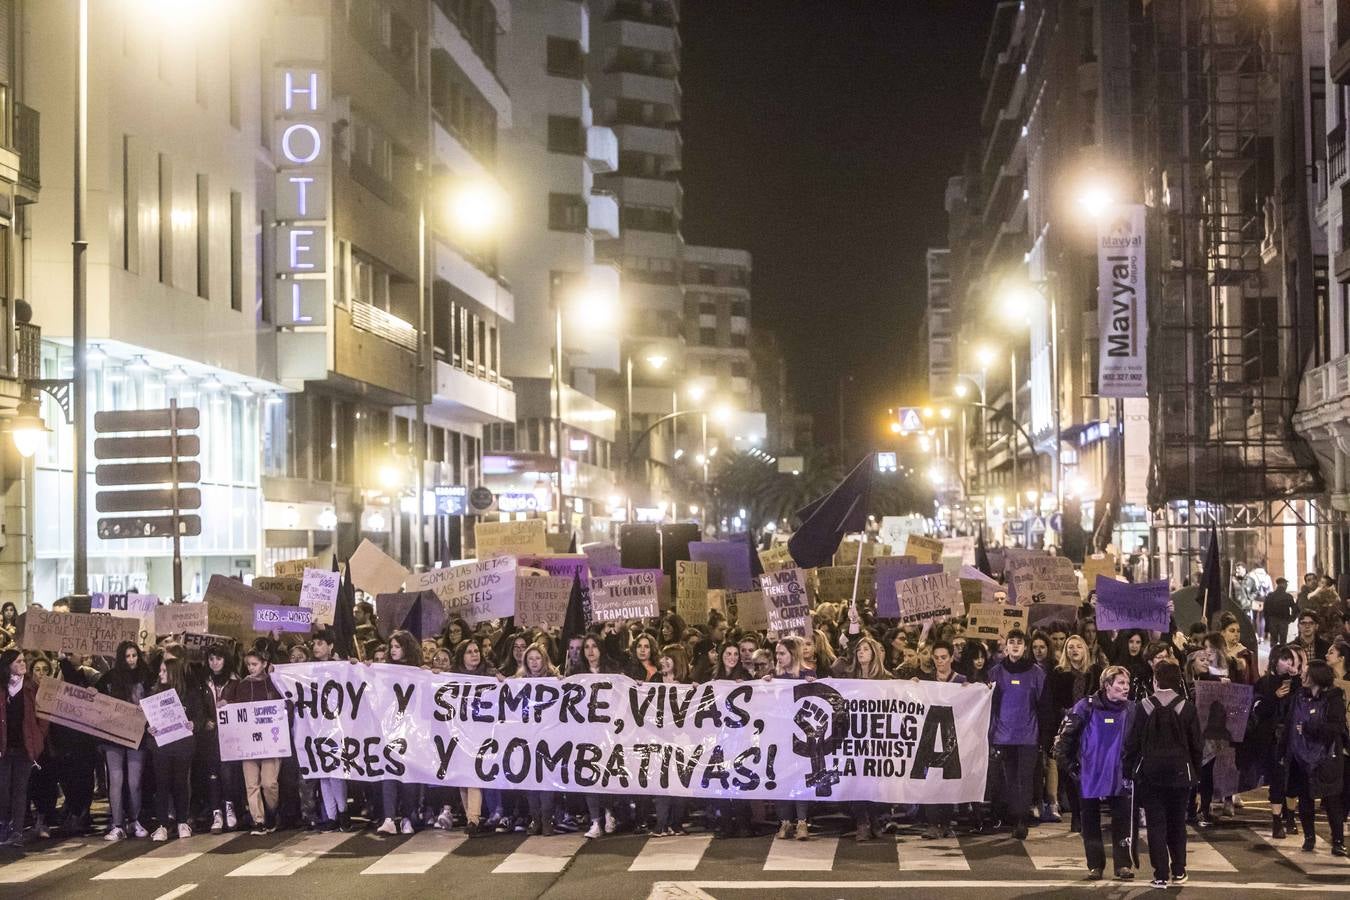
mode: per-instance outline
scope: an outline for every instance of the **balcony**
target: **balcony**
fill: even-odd
[[[613,193],[594,189],[588,199],[588,227],[594,237],[601,239],[613,239],[620,237],[620,218],[618,201]]]
[[[432,16],[432,43],[434,47],[445,51],[461,70],[475,88],[497,113],[499,127],[505,129],[511,126],[511,105],[509,95],[493,68],[488,65],[469,41],[456,23],[451,20],[440,5],[434,5]],[[492,61],[495,67],[495,57]]]
[[[1327,175],[1328,187],[1334,187],[1338,181],[1346,175],[1346,129],[1345,124],[1341,123],[1327,135]]]
[[[1328,72],[1332,81],[1339,85],[1350,85],[1350,34],[1345,34],[1340,37],[1329,61]],[[1338,22],[1338,30],[1350,31],[1350,23]]]
[[[443,360],[437,360],[432,407],[452,416],[480,424],[489,424],[499,422],[514,422],[516,418],[516,397],[512,381],[480,365],[472,371],[454,366]]]
[[[353,327],[376,335],[404,349],[416,352],[418,348],[417,333],[415,326],[392,314],[366,303],[354,302],[351,306],[351,315]]]
[[[514,321],[514,298],[509,284],[504,280],[496,278],[476,265],[466,256],[437,235],[434,244],[434,277],[450,284],[499,318],[508,321]]]
[[[619,166],[619,149],[618,138],[612,129],[602,126],[591,126],[586,129],[586,158],[593,172],[602,174],[614,172]]]
[[[15,103],[14,148],[20,157],[19,166],[19,185],[35,194],[40,188],[40,115],[38,111],[20,103]]]
[[[613,46],[626,47],[674,55],[679,51],[678,31],[670,25],[650,23],[621,19],[606,22],[603,27],[607,35],[607,43]]]
[[[672,28],[678,24],[678,18],[673,4],[659,0],[616,0],[605,17],[605,21],[627,21]]]
[[[1330,490],[1332,508],[1341,512],[1350,512],[1350,486],[1344,477],[1348,460],[1344,448],[1350,440],[1350,354],[1346,354],[1305,372],[1301,380],[1298,409],[1293,418],[1294,429],[1313,449],[1322,475]]]
[[[614,97],[654,104],[678,110],[681,104],[679,84],[674,77],[660,77],[652,75],[617,72],[598,75],[596,93]]]

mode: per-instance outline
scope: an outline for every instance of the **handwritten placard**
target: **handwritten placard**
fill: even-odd
[[[145,732],[146,718],[140,706],[105,695],[92,688],[86,688],[54,678],[40,679],[36,697],[36,715],[43,719],[130,749],[137,749]]]
[[[595,578],[591,579],[590,588],[593,623],[659,617],[658,570],[645,570],[638,572]]]
[[[518,579],[515,622],[518,627],[561,628],[564,623],[573,583],[573,577],[556,575]]]
[[[159,599],[156,595],[133,593],[96,593],[91,595],[90,612],[135,619],[139,624],[137,641],[142,648],[148,648],[154,645],[156,637],[156,609],[159,604]]]
[[[331,561],[320,556],[276,561],[273,566],[273,575],[279,577],[301,577],[306,568],[326,568]]]
[[[474,525],[474,532],[478,559],[486,559],[494,556],[538,553],[546,555],[549,551],[547,539],[547,522],[543,519],[529,519],[520,521],[492,522],[479,522]]]
[[[943,543],[940,539],[936,539],[918,534],[908,534],[903,554],[914,557],[918,564],[940,564],[943,551]]]
[[[318,568],[309,568],[304,570],[298,602],[299,606],[311,610],[314,625],[330,625],[334,623],[336,614],[337,597],[340,585],[340,573]]]
[[[290,576],[284,576],[270,577],[261,576],[253,578],[251,586],[255,589],[275,596],[282,605],[298,605],[304,581],[300,575]]]
[[[1043,603],[1077,606],[1081,601],[1076,574],[1072,562],[1066,557],[1051,556],[1047,554],[1035,554],[1010,557],[1009,598],[1021,606]]]
[[[761,567],[766,572],[773,572],[797,566],[786,544],[780,544],[758,552]]]
[[[144,699],[139,702],[151,735],[160,748],[192,735],[183,705],[175,690],[163,690]]]
[[[202,603],[207,607],[208,631],[233,638],[242,645],[250,645],[255,637],[253,610],[254,606],[261,603],[278,605],[279,598],[272,594],[264,592],[222,575],[213,575],[208,584]]]
[[[986,639],[994,639],[1005,636],[1014,628],[1025,630],[1027,622],[1027,608],[996,603],[976,603],[969,606],[967,614],[967,626],[966,635]]]
[[[1244,739],[1253,700],[1253,686],[1248,684],[1197,679],[1194,683],[1196,708],[1202,732],[1208,735],[1222,724],[1233,743],[1240,743]]]
[[[106,615],[51,612],[33,607],[27,610],[19,618],[20,628],[19,645],[26,650],[41,650],[76,655],[113,656],[119,644],[128,641],[137,644],[140,633],[139,620]]]
[[[749,631],[758,631],[767,630],[769,626],[769,619],[763,592],[756,590],[736,593],[733,597],[728,597],[729,605],[734,606],[736,622],[739,628]]]
[[[204,632],[208,630],[207,619],[207,609],[202,602],[182,602],[159,605],[155,610],[155,630],[157,635],[173,635],[185,632]]]
[[[898,580],[895,585],[901,623],[918,623],[963,615],[965,611],[959,578],[943,572]]]
[[[276,632],[295,633],[309,633],[312,629],[312,610],[301,607],[261,604],[256,604],[253,609],[253,630],[262,633]]]
[[[444,603],[448,618],[461,617],[470,625],[514,615],[517,585],[518,563],[514,557],[499,556],[451,567],[434,569],[408,576],[408,586],[411,591],[431,590]]]
[[[1098,575],[1095,587],[1097,593],[1096,616],[1097,628],[1101,631],[1133,629],[1166,633],[1170,630],[1170,613],[1168,607],[1170,596],[1169,582],[1165,580],[1136,583],[1121,582]]]
[[[779,636],[794,632],[805,637],[811,630],[810,605],[803,570],[794,568],[766,574],[760,577],[760,588],[768,617],[768,630]]]
[[[286,703],[282,699],[221,705],[217,711],[217,728],[221,761],[230,761],[288,757],[291,752],[289,724]]]
[[[1117,573],[1117,557],[1112,553],[1106,553],[1089,555],[1084,560],[1082,569],[1081,596],[1085,599],[1090,591],[1096,588],[1097,578],[1101,576],[1113,580],[1118,580]]]

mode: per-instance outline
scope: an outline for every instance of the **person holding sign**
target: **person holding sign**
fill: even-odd
[[[1002,775],[1003,802],[1014,840],[1024,840],[1029,832],[1026,822],[1031,801],[1033,774],[1042,728],[1048,727],[1051,715],[1051,698],[1046,681],[1046,674],[1028,654],[1025,631],[1013,630],[1006,637],[1004,658],[989,670],[989,685],[994,692],[990,728],[990,742],[996,752]]]
[[[242,770],[247,804],[253,821],[252,835],[269,834],[277,829],[275,818],[278,810],[281,759],[277,758],[245,759],[239,762]],[[271,664],[260,650],[252,649],[245,654],[244,660],[247,674],[244,679],[229,683],[224,690],[224,700],[226,704],[259,702],[283,699],[270,679]]]
[[[580,675],[619,674],[621,669],[605,652],[600,638],[594,634],[587,634],[582,640],[580,658],[568,667],[567,676]],[[598,838],[603,834],[613,834],[618,826],[613,812],[614,798],[608,794],[586,793],[584,798],[591,824],[584,836],[590,840]]]
[[[815,672],[805,666],[803,659],[803,640],[796,635],[786,635],[779,638],[774,649],[775,668],[772,675],[763,677],[766,682],[774,679],[815,681]],[[776,806],[780,825],[777,834],[778,839],[789,839],[793,837],[800,841],[809,840],[808,803],[803,800],[776,800]]]
[[[1347,742],[1346,703],[1342,690],[1334,685],[1334,671],[1324,660],[1312,660],[1308,664],[1286,721],[1284,754],[1288,768],[1288,791],[1298,798],[1298,813],[1304,833],[1303,850],[1313,851],[1317,842],[1314,828],[1316,800],[1321,799],[1328,820],[1332,841],[1331,852],[1333,856],[1346,857],[1344,834],[1345,810],[1342,801],[1344,769],[1341,757]]]
[[[1135,709],[1129,698],[1131,683],[1130,673],[1124,666],[1108,667],[1100,676],[1100,688],[1095,694],[1076,703],[1064,719],[1054,744],[1054,755],[1061,770],[1071,774],[1079,786],[1082,833],[1090,880],[1101,880],[1105,866],[1101,816],[1103,804],[1109,807],[1111,817],[1113,858],[1116,880],[1132,880],[1133,784],[1122,772],[1121,752]]]
[[[25,658],[19,649],[9,648],[0,653],[0,678],[4,679],[4,710],[0,717],[0,844],[16,848],[21,847],[28,804],[28,783],[35,762],[41,755],[46,742],[48,723],[37,718],[37,680],[29,673]]]
[[[149,696],[165,692],[172,692],[177,695],[187,719],[188,736],[169,741],[166,736],[150,733],[153,741],[152,756],[156,788],[158,828],[151,835],[151,841],[161,842],[168,840],[168,822],[176,822],[178,838],[184,839],[192,836],[189,801],[190,797],[191,766],[196,744],[196,735],[205,717],[200,692],[188,686],[182,660],[166,657],[160,664],[158,684],[149,692]]]
[[[872,680],[890,680],[895,676],[883,666],[884,651],[880,643],[869,635],[863,634],[854,644],[852,658],[837,676],[842,678]],[[875,839],[878,819],[876,805],[865,801],[856,801],[848,804],[856,825],[856,841],[860,843]]]
[[[550,836],[554,834],[554,809],[556,792],[544,790],[524,791],[530,818],[527,828],[527,835]],[[543,643],[538,642],[528,645],[523,654],[520,669],[512,678],[519,679],[539,679],[555,681],[559,680],[559,673],[550,660],[547,648]],[[441,811],[442,818],[450,815],[448,806]]]
[[[955,652],[952,644],[945,640],[939,640],[933,644],[931,652],[932,672],[921,671],[914,681],[934,681],[944,683],[969,684],[968,678],[954,670]],[[953,804],[927,804],[920,807],[926,826],[922,836],[926,840],[936,840],[946,837],[955,837],[955,832],[952,826],[955,810]]]
[[[205,686],[210,693],[212,704],[211,715],[205,724],[206,737],[199,743],[205,747],[206,764],[209,775],[208,786],[210,807],[212,811],[211,833],[218,834],[226,830],[232,831],[238,826],[233,798],[238,797],[238,789],[242,776],[237,761],[221,761],[215,714],[225,702],[224,694],[229,685],[239,680],[229,661],[232,652],[223,644],[213,644],[206,651],[207,668]]]
[[[381,802],[381,823],[377,829],[377,833],[412,835],[415,831],[413,820],[418,802],[419,786],[396,781],[392,779],[385,779],[379,782]],[[422,665],[421,647],[416,637],[407,630],[396,630],[389,637],[389,663],[396,665],[418,667]],[[481,647],[469,639],[456,648],[455,659],[456,666],[463,665],[466,659],[483,668],[483,672],[469,672],[465,674],[485,674],[488,667],[482,658]]]
[[[141,781],[149,739],[143,737],[138,748],[133,749],[106,742],[99,746],[106,759],[108,780],[107,784],[110,807],[110,827],[104,838],[110,842],[125,839],[129,833],[138,838],[148,837],[149,833],[140,822],[141,800]],[[132,641],[123,641],[117,647],[113,668],[100,679],[96,687],[99,692],[125,702],[137,704],[146,696],[151,680],[148,668],[136,643]]]

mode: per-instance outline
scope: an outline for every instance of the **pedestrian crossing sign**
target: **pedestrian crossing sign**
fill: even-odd
[[[900,426],[901,433],[909,433],[923,430],[923,425],[919,409],[910,407],[901,407],[899,411],[898,419]]]

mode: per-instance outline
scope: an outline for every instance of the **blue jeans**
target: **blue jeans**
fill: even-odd
[[[141,782],[146,752],[112,745],[106,745],[102,748],[106,758],[108,775],[108,791],[110,806],[110,821],[112,826],[123,827],[130,823],[139,821],[141,809]],[[124,801],[124,789],[129,795]],[[124,808],[124,803],[129,803],[129,808]]]

